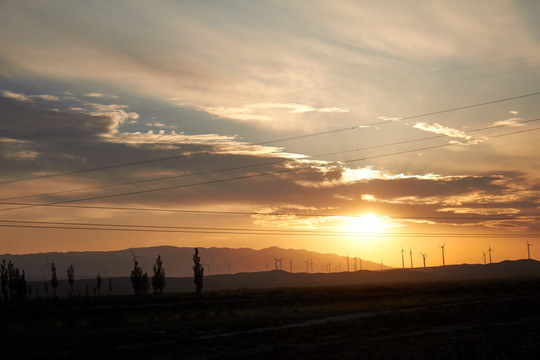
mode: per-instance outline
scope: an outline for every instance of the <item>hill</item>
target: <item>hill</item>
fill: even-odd
[[[150,274],[156,258],[160,255],[167,273],[167,277],[192,277],[192,258],[194,249],[185,247],[160,246],[101,252],[71,252],[61,253],[57,252],[15,255],[6,254],[0,255],[0,259],[10,260],[20,269],[24,269],[28,280],[43,280],[49,278],[49,263],[55,262],[59,279],[66,279],[66,270],[71,263],[75,266],[75,279],[94,279],[98,272],[105,277],[124,277],[129,275],[133,266],[133,253],[143,269]],[[278,269],[284,270],[295,273],[308,272],[312,273],[327,272],[339,272],[347,270],[347,258],[334,254],[325,254],[306,250],[284,249],[276,247],[271,247],[265,249],[257,250],[246,248],[235,249],[227,248],[199,248],[199,252],[205,268],[205,275],[227,274],[268,271]],[[358,259],[356,269],[379,270],[381,265],[369,261]],[[353,257],[349,261],[349,270],[355,270]],[[282,259],[276,263],[275,259]]]

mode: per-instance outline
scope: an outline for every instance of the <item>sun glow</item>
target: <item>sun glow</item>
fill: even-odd
[[[359,217],[348,218],[345,226],[347,230],[352,232],[359,233],[383,233],[387,226],[383,218],[373,214],[366,214]]]

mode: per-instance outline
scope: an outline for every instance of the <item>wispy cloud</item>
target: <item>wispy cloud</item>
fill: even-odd
[[[218,107],[201,107],[201,109],[213,115],[220,117],[245,121],[258,121],[263,122],[275,120],[283,113],[284,109],[286,113],[293,114],[301,114],[313,112],[328,113],[346,113],[350,111],[348,109],[337,107],[316,107],[311,105],[296,103],[254,103],[239,107],[226,107],[222,106]]]
[[[27,96],[22,94],[16,93],[10,91],[4,90],[2,90],[2,92],[3,96],[9,98],[24,102],[30,100],[30,97]]]
[[[518,122],[522,120],[521,118],[512,118],[508,119],[494,122],[492,125],[493,126],[501,126],[520,127],[524,126],[526,125]]]
[[[418,122],[413,125],[413,128],[419,129],[425,131],[443,135],[450,137],[459,138],[467,140],[471,140],[472,136],[468,135],[463,131],[447,127],[437,123],[430,124],[423,122]]]

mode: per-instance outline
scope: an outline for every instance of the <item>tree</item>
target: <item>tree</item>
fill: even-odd
[[[136,260],[134,262],[134,267],[131,273],[131,280],[134,290],[136,296],[146,295],[148,291],[149,285],[147,273],[143,273],[143,271]]]
[[[153,267],[153,270],[154,274],[152,278],[152,286],[155,294],[157,295],[162,294],[164,288],[166,283],[165,276],[165,270],[163,267],[163,263],[160,258],[159,254]]]
[[[12,301],[12,302],[20,300],[21,301],[25,299],[27,294],[27,283],[25,277],[25,271],[20,272],[18,268],[15,267],[11,260],[6,265],[5,258],[0,266],[0,275],[2,286],[2,296],[5,302]]]
[[[204,269],[200,261],[201,260],[198,254],[198,248],[195,248],[195,252],[193,256],[193,261],[194,263],[193,267],[194,275],[194,281],[196,288],[196,293],[200,293],[203,287],[203,277]]]
[[[2,290],[2,295],[3,301],[7,303],[8,301],[8,286],[9,276],[5,258],[0,265],[0,278]]]
[[[53,297],[56,297],[56,291],[58,284],[57,276],[56,271],[56,267],[54,261],[51,265],[51,280],[50,278],[51,285],[53,289]]]
[[[15,273],[16,278],[15,279],[15,300],[22,301],[26,298],[27,293],[28,289],[27,282],[25,278],[25,271],[23,270],[21,275],[19,275],[19,270],[20,269],[16,268]]]
[[[100,295],[100,290],[102,283],[103,280],[100,274],[101,273],[98,273],[96,279],[96,284],[97,294]]]
[[[70,265],[67,270],[67,277],[70,288],[70,296],[72,296],[74,291],[74,269],[73,265],[70,264]]]

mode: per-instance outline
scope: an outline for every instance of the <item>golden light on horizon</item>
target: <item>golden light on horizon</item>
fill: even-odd
[[[384,233],[389,225],[382,219],[384,218],[371,213],[370,213],[357,217],[347,218],[345,226],[346,230],[352,232],[356,233],[369,234],[377,234]]]

